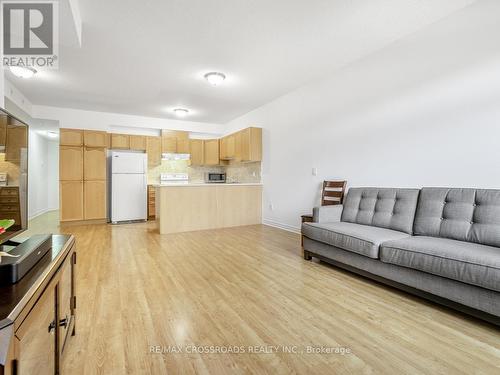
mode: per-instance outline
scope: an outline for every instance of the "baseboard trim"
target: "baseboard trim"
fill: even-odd
[[[43,209],[39,211],[38,211],[33,214],[29,216],[28,215],[28,220],[31,220],[46,213],[54,210],[55,209],[48,208],[47,209]]]
[[[281,229],[298,234],[302,233],[300,227],[297,227],[267,219],[263,219],[262,224],[273,227]]]

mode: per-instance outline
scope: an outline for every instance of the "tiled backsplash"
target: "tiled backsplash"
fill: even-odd
[[[161,165],[153,168],[149,168],[148,173],[148,184],[158,184],[159,182],[160,173],[188,173],[190,182],[199,183],[204,182],[205,174],[209,172],[220,173],[226,172],[227,176],[227,181],[230,182],[256,183],[261,182],[261,162],[236,164],[227,166],[216,166],[210,167],[206,166],[190,166],[189,161],[183,160],[162,160]]]

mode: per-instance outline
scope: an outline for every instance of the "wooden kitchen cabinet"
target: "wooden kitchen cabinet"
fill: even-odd
[[[27,317],[16,331],[15,340],[16,350],[19,354],[17,360],[17,373],[22,374],[53,375],[56,373],[56,330],[57,324],[55,287],[50,285],[40,298]]]
[[[103,131],[97,131],[85,130],[84,133],[84,145],[88,147],[95,147],[106,148],[108,147],[107,142],[107,133]]]
[[[225,137],[221,138],[220,143],[220,159],[223,160],[230,160],[234,159],[235,155],[235,136],[236,135],[232,134]]]
[[[162,130],[161,135],[161,152],[164,153],[176,153],[177,151],[177,136],[175,131],[166,130]]]
[[[72,334],[75,322],[74,321],[74,305],[73,301],[75,277],[75,254],[73,254],[73,258],[65,262],[60,271],[60,279],[58,289],[58,306],[59,320],[58,329],[59,339],[58,345],[59,355],[62,356],[67,340]]]
[[[114,149],[129,149],[130,147],[130,136],[126,134],[111,134],[111,148]]]
[[[60,162],[59,179],[65,181],[79,181],[83,180],[83,148],[78,146],[60,146],[60,153],[59,158]]]
[[[85,147],[84,152],[84,159],[83,163],[84,167],[84,180],[106,180],[106,162],[107,164],[106,149],[104,148],[97,148]]]
[[[161,137],[148,136],[146,139],[146,149],[148,160],[148,166],[152,167],[157,166],[161,164],[162,142]]]
[[[204,140],[204,165],[218,165],[220,164],[219,155],[219,140],[217,139],[213,139],[209,140]]]
[[[61,364],[64,354],[64,347],[70,337],[76,334],[75,327],[76,303],[75,273],[76,265],[76,249],[74,237],[67,235],[52,235],[52,248],[46,256],[28,273],[15,285],[9,285],[1,287],[2,313],[2,320],[8,315],[14,324],[5,325],[0,328],[0,352],[2,356],[0,364],[0,375],[48,375],[61,374]]]
[[[176,132],[177,142],[177,153],[183,153],[185,154],[190,153],[190,147],[189,132],[183,131],[178,131]]]
[[[147,201],[148,207],[148,219],[150,220],[154,220],[156,215],[156,188],[152,185],[148,185],[148,203]]]
[[[83,181],[60,181],[60,221],[72,221],[83,220],[84,216],[83,199]]]
[[[27,126],[7,125],[6,137],[5,154],[5,161],[21,161],[21,150],[27,148],[28,138]]]
[[[162,144],[162,153],[190,153],[189,148],[190,144],[189,139],[189,132],[185,131],[162,130],[162,136],[161,134]]]
[[[71,129],[61,128],[60,131],[60,145],[63,146],[82,146],[84,143],[84,134],[83,130],[77,129]]]
[[[241,162],[256,162],[262,160],[262,128],[250,127],[241,131]]]
[[[204,164],[204,141],[200,139],[191,139],[190,142],[190,155],[191,165],[200,166]]]
[[[137,150],[142,151],[146,150],[146,138],[145,136],[137,135],[130,135],[130,149],[133,150]]]
[[[106,181],[84,181],[84,206],[83,211],[85,220],[89,220],[106,219]]]

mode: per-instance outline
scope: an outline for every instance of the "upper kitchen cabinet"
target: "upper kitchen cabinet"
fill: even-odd
[[[60,129],[60,145],[63,146],[82,146],[84,143],[84,134],[83,130],[77,129],[67,129],[64,128]]]
[[[219,155],[219,140],[217,139],[212,139],[208,140],[204,140],[204,165],[218,165],[220,164]]]
[[[146,149],[146,136],[136,135],[130,135],[130,149],[132,150],[145,151]]]
[[[108,147],[107,142],[107,133],[103,131],[98,131],[84,130],[84,145],[88,147],[97,147],[106,148]]]
[[[204,163],[204,141],[200,139],[191,139],[190,142],[190,155],[191,165],[203,165]]]
[[[148,160],[148,166],[153,167],[161,164],[162,142],[161,137],[149,136],[146,139],[146,149]]]
[[[126,134],[111,134],[111,148],[114,149],[130,149],[130,136]]]
[[[230,160],[234,159],[235,155],[235,134],[231,134],[220,139],[220,159],[223,160]]]
[[[97,148],[85,147],[84,152],[84,180],[88,181],[91,180],[106,180],[106,167],[107,163],[106,156],[106,148]]]
[[[256,162],[262,160],[262,128],[250,127],[240,131],[241,153],[241,162]]]
[[[162,144],[162,153],[190,153],[189,146],[189,132],[185,131],[162,130],[162,136],[161,134]]]
[[[190,153],[190,147],[189,132],[183,131],[177,131],[177,153],[182,153],[186,154]]]
[[[61,181],[79,181],[83,180],[83,148],[76,146],[60,146],[60,157],[59,155],[60,164],[59,177]]]
[[[27,148],[28,136],[27,127],[21,124],[18,125],[14,124],[8,124],[6,132],[5,149],[5,161],[14,161],[12,162],[20,161],[22,158],[21,154],[23,149],[26,150]]]

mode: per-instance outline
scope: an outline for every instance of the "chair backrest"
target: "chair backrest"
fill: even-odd
[[[324,181],[323,184],[321,204],[322,206],[342,204],[343,202],[347,181]]]

